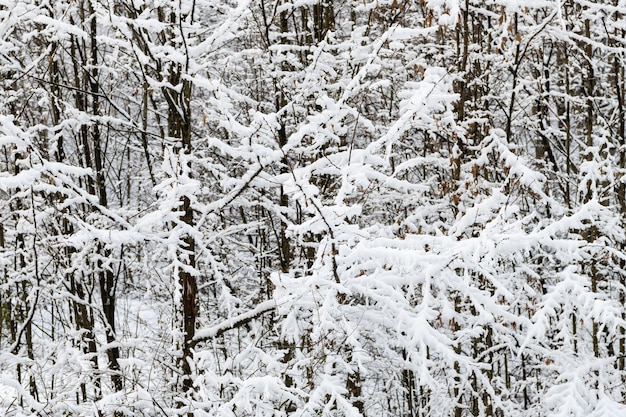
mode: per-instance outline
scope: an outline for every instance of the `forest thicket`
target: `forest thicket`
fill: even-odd
[[[626,416],[626,0],[0,0],[0,412],[3,416],[168,417],[453,417]]]

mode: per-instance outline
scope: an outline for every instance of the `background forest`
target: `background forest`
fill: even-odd
[[[626,416],[626,117],[625,112],[626,0],[0,0],[0,414],[4,416],[370,417],[565,416]]]

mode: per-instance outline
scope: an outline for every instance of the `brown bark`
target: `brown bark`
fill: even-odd
[[[193,237],[188,234],[182,238],[179,254],[184,268],[179,268],[177,277],[181,292],[182,322],[183,337],[181,349],[180,366],[182,374],[182,390],[186,393],[193,392],[192,367],[193,353],[192,348],[194,341],[197,313],[197,285],[195,275],[191,272],[195,267],[196,263],[195,254],[195,242]],[[183,78],[183,74],[186,69],[182,63],[170,63],[171,67],[168,76],[169,84],[181,89],[163,87],[163,93],[168,105],[168,137],[174,141],[173,152],[178,155],[184,154],[188,155],[193,152],[191,140],[191,106],[192,86],[190,81]],[[181,213],[178,222],[188,226],[194,226],[194,215],[189,196],[184,195],[180,197],[177,211]],[[175,25],[181,24],[177,19],[185,19],[185,16],[177,16],[173,11],[169,17],[169,21]],[[186,162],[186,166],[180,168],[185,171],[191,172],[190,162]]]
[[[97,246],[97,250],[101,258],[97,260],[98,278],[102,308],[106,324],[106,343],[110,346],[116,341],[115,310],[116,296],[115,292],[116,280],[110,266],[104,265],[102,258],[107,259],[111,257],[111,251],[106,250],[100,242]],[[91,1],[89,5],[90,25],[90,53],[91,69],[89,73],[89,88],[91,99],[91,112],[94,117],[100,116],[99,89],[97,27],[97,21]],[[101,144],[100,122],[96,119],[92,125],[92,132],[91,137],[93,143],[97,190],[99,205],[107,208],[108,202]],[[120,355],[119,348],[115,346],[107,348],[108,365],[114,390],[120,392],[123,388],[123,381],[120,372],[119,359]]]

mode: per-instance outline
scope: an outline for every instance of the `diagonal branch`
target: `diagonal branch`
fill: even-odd
[[[257,305],[254,309],[223,321],[213,326],[197,330],[192,342],[192,346],[194,346],[198,343],[206,341],[220,336],[229,330],[237,328],[267,313],[276,309],[277,305],[275,300],[267,300]]]

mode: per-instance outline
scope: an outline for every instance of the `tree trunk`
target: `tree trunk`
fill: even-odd
[[[116,280],[110,265],[104,265],[103,259],[108,259],[112,256],[110,250],[105,250],[102,243],[97,243],[97,251],[99,255],[97,262],[98,277],[102,308],[106,324],[106,339],[109,346],[106,350],[113,388],[117,392],[123,390],[123,381],[120,371],[119,360],[120,354],[118,346],[113,346],[116,339],[115,313],[116,293],[115,295]],[[91,113],[95,118],[100,117],[98,59],[97,26],[97,21],[93,5],[90,1],[89,5],[90,25],[90,57],[91,69],[89,73],[89,88],[91,99]],[[92,134],[97,190],[99,205],[106,208],[108,203],[101,145],[100,121],[96,119],[92,124]]]

